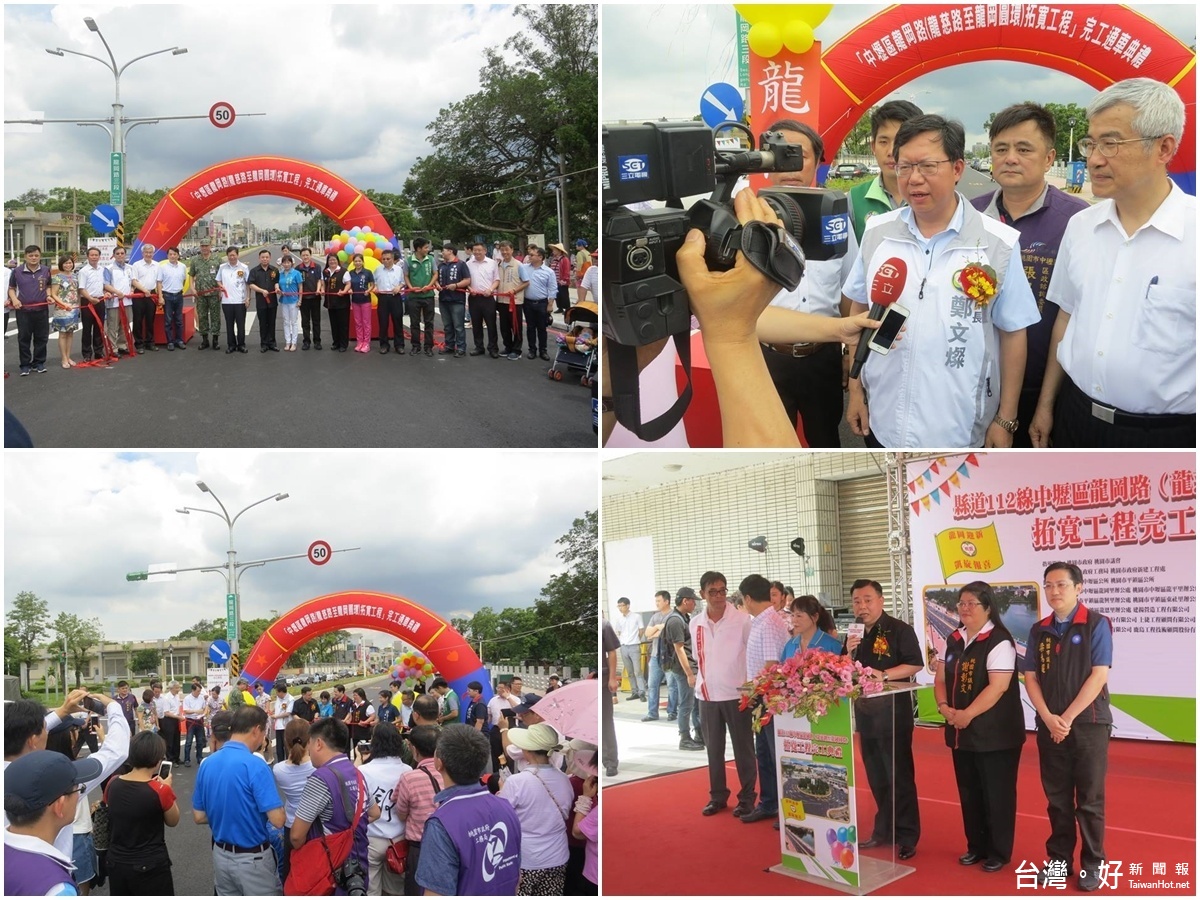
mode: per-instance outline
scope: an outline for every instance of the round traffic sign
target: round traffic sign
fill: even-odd
[[[209,115],[209,120],[215,127],[222,128],[226,128],[233,124],[236,117],[236,115],[232,105],[226,102],[217,102],[210,108]]]
[[[323,565],[329,561],[332,552],[329,544],[322,540],[316,540],[309,547],[307,553],[308,560],[315,565]]]

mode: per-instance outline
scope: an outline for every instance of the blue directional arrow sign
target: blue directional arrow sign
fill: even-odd
[[[710,127],[715,127],[724,122],[733,121],[741,121],[744,110],[744,103],[739,88],[727,83],[717,83],[709,86],[703,93],[700,102],[700,111],[703,121]]]
[[[99,204],[92,212],[90,216],[90,223],[95,230],[102,235],[106,235],[115,230],[120,220],[120,214],[114,206],[107,204]]]
[[[218,665],[225,665],[229,662],[231,651],[231,646],[226,640],[218,639],[212,642],[208,649],[208,656],[211,661]]]

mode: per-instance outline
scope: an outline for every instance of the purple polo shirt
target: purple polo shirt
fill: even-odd
[[[24,305],[47,303],[47,290],[51,276],[51,271],[47,266],[41,265],[35,271],[30,271],[24,263],[12,272],[11,284],[15,289],[19,301]]]
[[[1040,393],[1053,326],[1059,311],[1058,305],[1045,299],[1064,232],[1069,219],[1079,211],[1088,208],[1087,202],[1047,184],[1042,199],[1034,208],[1016,220],[1004,209],[1000,190],[981,195],[969,201],[978,211],[1020,231],[1020,244],[1023,267],[1041,314],[1041,321],[1026,328],[1027,356],[1022,393]]]

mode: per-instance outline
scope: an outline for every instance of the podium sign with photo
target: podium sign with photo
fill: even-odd
[[[824,881],[835,887],[856,889],[860,881],[854,786],[854,750],[851,707],[847,701],[834,706],[813,728],[807,718],[783,714],[774,716],[776,769],[780,795],[781,864],[773,870],[815,881]]]

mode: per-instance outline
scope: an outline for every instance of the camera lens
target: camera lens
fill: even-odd
[[[759,194],[760,199],[764,200],[778,216],[784,228],[799,244],[803,245],[804,223],[804,214],[797,202],[791,197],[784,193],[764,192]]]
[[[651,267],[653,260],[653,256],[649,249],[643,246],[635,246],[629,249],[627,256],[627,264],[630,269],[636,271],[640,271]]]

